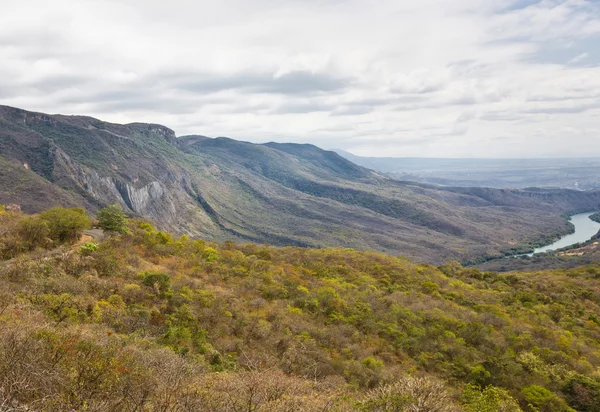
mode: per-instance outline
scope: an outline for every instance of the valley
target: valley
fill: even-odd
[[[600,0],[386,0],[68,1],[3,1],[0,20],[0,412],[600,412]]]
[[[590,217],[595,213],[588,213],[590,212],[576,215],[570,217],[570,221],[574,226],[574,233],[573,233],[562,238],[552,244],[543,246],[535,249],[531,254],[542,253],[562,249],[579,243],[583,243],[587,242],[600,232],[600,223],[593,221]]]
[[[226,138],[211,138],[195,135],[178,137],[166,126],[136,123],[120,125],[82,116],[49,115],[0,106],[0,161],[4,166],[0,172],[0,203],[19,203],[26,212],[37,212],[51,205],[83,207],[93,213],[103,206],[116,203],[132,215],[147,218],[163,229],[193,237],[222,242],[227,240],[314,247],[337,246],[379,251],[410,257],[418,261],[440,264],[452,259],[467,263],[488,257],[529,251],[570,232],[570,225],[561,215],[599,209],[600,192],[544,189],[501,189],[446,187],[399,181],[353,163],[334,153],[309,145],[272,143],[254,144]]]
[[[491,159],[413,158],[362,157],[339,149],[337,153],[359,165],[379,171],[399,180],[435,184],[445,186],[466,186],[508,188],[525,188],[532,187],[555,188],[563,188],[577,190],[600,190],[600,158],[561,158],[545,159],[541,158],[519,159]]]

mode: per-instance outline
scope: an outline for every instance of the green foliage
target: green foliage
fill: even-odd
[[[90,255],[97,250],[98,250],[98,245],[92,242],[88,242],[86,243],[80,247],[80,253],[85,256],[89,256]]]
[[[484,385],[491,380],[491,373],[485,369],[484,365],[477,365],[472,367],[470,371],[470,381],[475,384]]]
[[[516,401],[506,390],[489,385],[482,390],[479,386],[475,385],[469,384],[462,393],[461,398],[465,412],[521,412],[521,409]]]
[[[123,211],[119,205],[115,204],[106,207],[99,211],[98,216],[99,226],[105,230],[123,234],[125,234],[129,231],[127,221],[127,215]]]
[[[572,408],[568,407],[564,401],[549,390],[539,385],[533,385],[523,388],[522,392],[530,410],[533,412],[575,412]]]
[[[203,258],[207,261],[210,262],[218,260],[219,256],[217,251],[214,248],[208,247],[206,248],[205,248],[202,254]]]
[[[570,378],[562,389],[566,396],[566,399],[570,406],[581,412],[600,412],[600,378],[598,375],[592,376],[588,376],[577,374]]]
[[[49,236],[54,240],[60,243],[74,242],[80,238],[84,229],[89,229],[92,224],[85,210],[80,208],[66,208],[56,207],[40,213],[40,218],[45,221],[49,229]]]
[[[49,226],[47,222],[38,217],[27,217],[20,220],[19,223],[18,232],[26,246],[29,251],[37,247],[44,247],[47,243],[50,232]]]
[[[454,410],[459,398],[467,412],[476,411],[558,411],[579,410],[597,412],[600,383],[595,373],[600,366],[600,289],[596,265],[567,270],[501,275],[462,267],[455,262],[437,268],[382,254],[344,249],[279,248],[246,244],[223,244],[172,236],[134,218],[130,223],[131,233],[109,237],[97,244],[63,245],[54,250],[25,251],[26,238],[41,239],[32,228],[49,224],[47,220],[19,214],[1,214],[0,250],[13,260],[0,266],[0,327],[4,332],[7,322],[22,324],[22,313],[28,313],[34,330],[48,329],[58,337],[76,330],[86,337],[81,354],[120,357],[105,346],[106,336],[118,337],[120,347],[132,349],[130,365],[159,380],[162,375],[139,364],[152,349],[161,348],[175,354],[185,367],[201,365],[208,378],[224,384],[213,372],[225,373],[233,383],[245,371],[285,374],[303,383],[334,390],[335,394],[327,393],[344,410],[408,410],[430,394],[437,404],[426,410]],[[194,377],[184,379],[189,394],[208,393]],[[79,394],[66,410],[77,410],[80,400],[96,396],[87,392]],[[54,343],[42,340],[39,353],[56,353]],[[96,373],[114,374],[110,362],[97,365]],[[119,379],[131,379],[123,376],[102,384],[119,389]],[[78,384],[95,386],[86,374]],[[74,372],[60,377],[67,383]],[[226,389],[210,387],[213,394]],[[407,378],[407,373],[424,378]]]
[[[169,275],[163,273],[149,272],[145,272],[138,275],[140,276],[144,285],[150,287],[154,290],[157,295],[164,296],[170,292],[171,288],[171,279]]]

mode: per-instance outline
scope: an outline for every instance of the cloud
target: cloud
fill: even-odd
[[[224,0],[217,2],[199,0],[145,1],[143,7],[135,0],[55,0],[51,8],[40,0],[30,0],[27,5],[13,2],[0,16],[0,103],[43,112],[90,115],[109,121],[126,123],[140,121],[165,124],[180,134],[224,135],[257,142],[280,139],[313,143],[327,148],[358,149],[362,154],[394,156],[547,156],[600,154],[600,140],[597,133],[600,115],[600,3],[592,0],[508,0],[488,3],[480,0],[374,0],[305,0]]]
[[[575,64],[580,62],[588,58],[589,57],[589,53],[587,52],[583,52],[574,57],[567,62],[570,64]]]
[[[351,106],[344,106],[336,108],[331,112],[331,116],[356,116],[370,113],[374,111],[374,108],[370,106],[365,106],[353,105]]]
[[[582,113],[591,110],[595,109],[600,108],[600,99],[594,102],[583,104],[570,104],[559,106],[544,106],[525,110],[526,113],[541,114],[565,114]]]
[[[211,93],[226,90],[238,90],[244,93],[254,93],[303,95],[307,94],[339,91],[349,86],[350,80],[327,73],[317,73],[301,70],[297,70],[277,76],[275,73],[253,73],[245,72],[224,76],[207,73],[177,74],[171,77],[172,87],[185,91]],[[164,79],[169,76],[154,75],[159,79]]]
[[[335,106],[329,104],[318,102],[313,102],[306,100],[308,101],[303,101],[285,102],[273,109],[270,113],[275,114],[302,114],[318,112],[330,112],[335,109]]]

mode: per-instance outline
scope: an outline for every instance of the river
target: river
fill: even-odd
[[[575,228],[575,232],[565,236],[552,244],[535,249],[533,253],[528,255],[531,256],[534,254],[539,253],[557,250],[578,243],[585,242],[589,240],[600,231],[600,223],[594,221],[589,218],[595,213],[592,212],[573,215],[570,219]]]

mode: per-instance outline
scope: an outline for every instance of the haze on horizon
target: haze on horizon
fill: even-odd
[[[0,103],[46,113],[83,114],[118,123],[139,122],[163,123],[180,134],[200,134],[252,141],[308,142],[322,147],[342,149],[361,156],[514,158],[531,157],[600,157],[600,2],[596,0],[452,0],[300,0],[144,1],[18,1],[4,1],[0,22]]]

